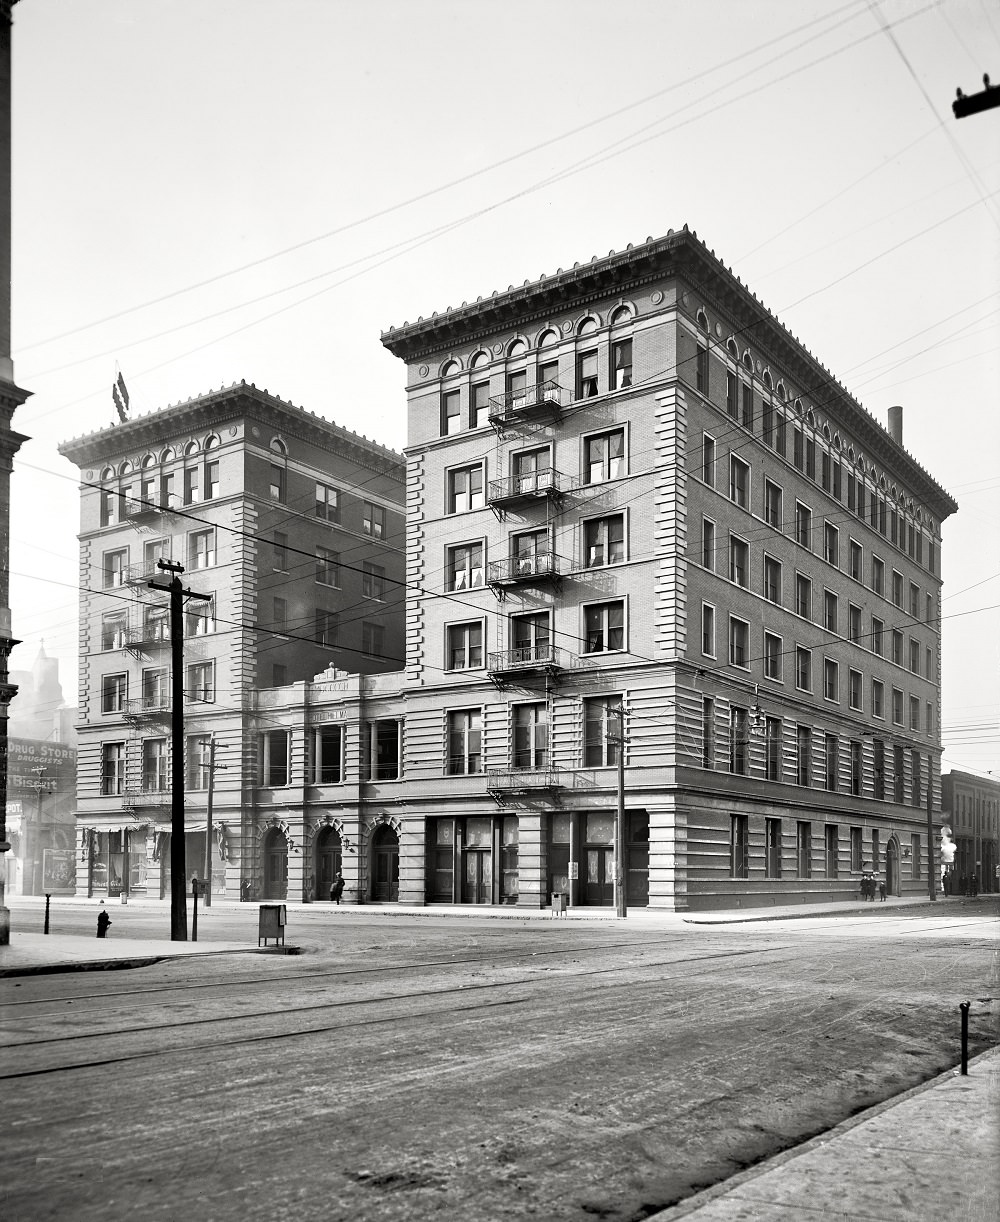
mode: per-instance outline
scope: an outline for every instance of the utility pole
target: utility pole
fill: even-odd
[[[617,804],[614,835],[614,893],[616,916],[623,919],[627,914],[627,873],[625,869],[625,855],[624,750],[626,742],[624,718],[625,712],[624,707],[621,703],[615,706],[607,706],[608,717],[615,716],[618,721],[618,736],[607,735],[607,742],[617,744]]]
[[[178,575],[185,571],[182,565],[161,559],[156,562],[159,569],[174,574],[168,585],[152,581],[147,583],[149,588],[168,592],[170,596],[171,659],[172,665],[171,686],[172,698],[171,721],[172,736],[171,841],[170,861],[171,875],[171,941],[187,941],[185,826],[184,811],[184,697],[183,670],[183,611],[185,598],[211,601],[211,596],[185,589]]]
[[[934,786],[933,763],[933,756],[928,752],[928,771],[926,801],[926,820],[928,844],[928,878],[929,898],[932,902],[937,900],[935,873],[933,811],[933,794]]]

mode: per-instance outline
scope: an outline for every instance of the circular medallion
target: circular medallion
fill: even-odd
[[[502,351],[502,344],[498,343],[493,346],[493,352],[498,356]]]
[[[93,470],[87,470],[85,473],[85,479],[89,481],[94,478],[94,474]]]
[[[657,305],[661,303],[663,299],[663,293],[658,290],[652,293],[650,299],[653,304]]]
[[[564,334],[568,334],[572,329],[572,325],[571,321],[567,320],[561,324],[561,329]]]
[[[251,430],[253,437],[260,437],[260,430],[255,425]]]
[[[717,337],[721,337],[722,333],[722,328],[720,323],[716,323],[715,328],[715,332]]]
[[[418,373],[422,377],[426,377],[429,371],[429,367],[425,364],[424,364],[419,367]]]
[[[229,432],[231,436],[236,436],[238,431],[237,426],[234,425],[230,427]]]

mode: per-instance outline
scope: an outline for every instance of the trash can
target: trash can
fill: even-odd
[[[565,915],[568,905],[568,894],[561,892],[552,892],[551,911],[553,916]]]
[[[275,938],[275,945],[284,945],[284,940],[286,920],[286,904],[262,904],[259,908],[259,914],[258,947],[262,941],[266,945],[269,938]]]

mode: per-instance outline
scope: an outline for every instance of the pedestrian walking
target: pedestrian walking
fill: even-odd
[[[330,898],[331,902],[336,902],[339,906],[344,889],[345,883],[340,873],[338,872],[335,879],[330,888]]]
[[[887,894],[886,883],[884,879],[879,879],[878,888],[881,902],[885,902]]]

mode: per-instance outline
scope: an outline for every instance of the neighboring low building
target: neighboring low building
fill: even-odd
[[[183,585],[211,599],[188,602],[183,612],[186,788],[186,856],[189,873],[204,877],[209,789],[214,799],[213,887],[237,896],[255,871],[257,780],[257,691],[310,678],[331,663],[368,675],[399,668],[403,657],[404,465],[401,455],[243,382],[66,443],[59,450],[81,469],[80,589],[80,714],[77,818],[81,856],[77,888],[80,894],[111,895],[132,891],[168,896],[171,777],[169,596],[148,583],[171,580],[158,561],[183,564]],[[215,776],[208,767],[213,738],[220,768]]]
[[[1000,783],[989,778],[955,770],[942,775],[941,817],[944,822],[950,824],[956,847],[954,866],[948,885],[950,893],[985,892],[1000,891],[997,870],[1000,860]]]

